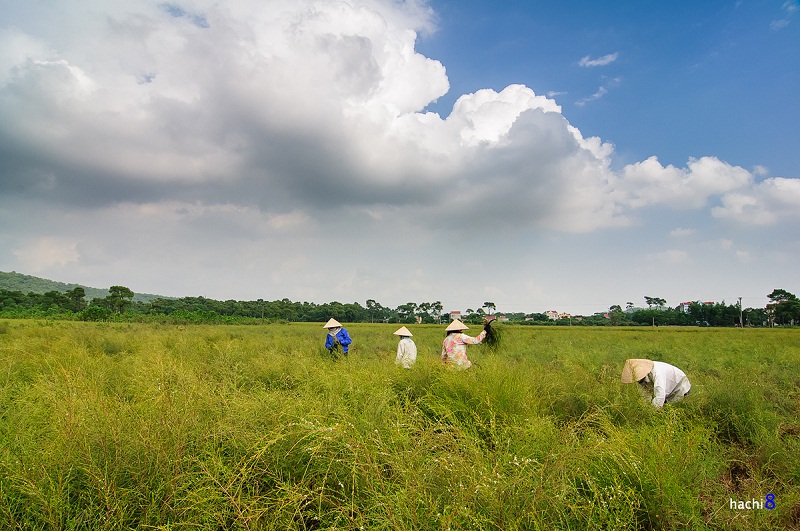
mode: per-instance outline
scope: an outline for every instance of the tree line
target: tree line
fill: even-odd
[[[123,286],[111,286],[106,297],[96,297],[88,301],[84,290],[81,286],[64,292],[54,291],[39,293],[0,289],[0,317],[40,317],[74,319],[90,321],[123,320],[159,321],[181,323],[256,323],[265,321],[324,322],[332,316],[343,322],[438,323],[449,321],[449,315],[444,313],[442,302],[409,302],[391,309],[370,298],[365,304],[332,302],[321,304],[292,301],[286,298],[280,300],[222,301],[201,297],[155,298],[145,302],[135,301],[133,291]],[[646,308],[634,308],[630,301],[624,310],[620,305],[612,305],[608,311],[588,316],[572,316],[554,320],[543,313],[504,313],[504,317],[511,323],[543,325],[606,326],[779,326],[800,324],[800,301],[793,293],[777,288],[768,297],[770,301],[765,308],[742,308],[740,303],[692,303],[687,307],[667,308],[663,298],[645,296]],[[498,313],[494,302],[484,302],[482,306],[468,309],[462,314],[462,320],[469,323],[480,323],[488,316]]]

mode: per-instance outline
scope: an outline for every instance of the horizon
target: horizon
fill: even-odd
[[[590,313],[578,314],[553,308],[543,310],[521,311],[507,311],[498,306],[490,315],[519,314],[531,315],[536,314],[546,314],[555,310],[559,315],[567,314],[573,317],[585,317],[608,313],[610,309],[611,304],[608,309]],[[123,283],[112,284],[119,285],[129,288],[136,295],[158,298],[178,299],[187,298],[204,298],[221,302],[232,300],[239,302],[256,302],[260,299],[245,298],[241,299],[217,299],[200,295],[167,296],[155,293],[142,292],[131,288]],[[331,300],[322,302],[316,301],[296,300],[288,299],[293,303],[308,303],[320,306],[333,303],[350,304],[357,304],[366,308],[366,300],[374,300],[383,307],[395,310],[398,306],[388,306],[383,304],[378,300],[370,297],[362,301],[345,301]],[[95,290],[108,290],[111,286],[105,288],[88,285],[45,278],[15,271],[1,272],[20,275],[40,280],[71,286],[78,286]],[[681,305],[689,303],[716,304],[723,304],[727,306],[737,306],[736,302],[720,301],[706,301],[698,299],[696,300],[685,300],[672,306],[668,302],[660,307],[675,310]],[[473,304],[460,309],[456,308],[449,310],[443,307],[441,316],[448,316],[454,312],[465,313],[469,309],[478,310],[486,307],[485,304],[480,306]],[[648,309],[647,305],[642,306],[627,300],[625,305],[619,305],[623,311]],[[408,301],[417,304],[425,302],[437,302],[437,299],[427,300]],[[267,302],[281,301],[289,298],[283,297],[264,301]],[[762,307],[746,306],[742,305],[742,309],[759,309]],[[630,308],[626,307],[629,301],[633,304]]]

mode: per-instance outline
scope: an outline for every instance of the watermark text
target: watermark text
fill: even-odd
[[[733,510],[772,510],[776,508],[775,495],[771,493],[766,495],[763,500],[754,498],[749,500],[735,500],[732,498],[729,499],[729,508]]]

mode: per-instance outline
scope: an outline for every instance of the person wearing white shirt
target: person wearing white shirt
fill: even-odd
[[[395,364],[409,370],[415,363],[417,355],[417,349],[415,344],[411,337],[413,334],[404,326],[393,333],[401,337],[398,344]]]
[[[621,379],[623,383],[637,383],[640,390],[649,400],[652,396],[651,403],[657,408],[662,408],[665,403],[678,402],[690,393],[691,385],[685,373],[680,369],[672,365],[662,362],[643,359],[627,359],[623,368]]]

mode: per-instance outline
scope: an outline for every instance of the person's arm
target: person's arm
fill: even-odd
[[[334,337],[330,334],[326,334],[325,348],[329,350],[333,347],[334,341]]]
[[[462,333],[461,337],[464,343],[469,344],[480,344],[486,336],[486,330],[483,330],[481,333],[474,337],[472,337]]]
[[[337,335],[337,338],[342,346],[346,346],[351,345],[352,341],[347,330],[343,327]]]
[[[666,375],[661,371],[654,371],[652,372],[653,380],[653,392],[654,394],[652,404],[657,408],[663,407],[666,396]]]

